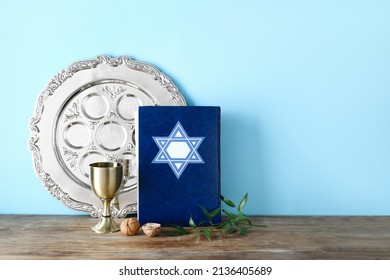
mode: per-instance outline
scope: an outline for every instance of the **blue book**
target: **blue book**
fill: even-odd
[[[137,126],[138,137],[138,218],[141,225],[150,222],[160,223],[164,226],[171,225],[189,226],[189,220],[191,215],[196,224],[207,219],[199,205],[203,206],[207,211],[211,212],[216,209],[220,208],[220,190],[221,186],[220,173],[220,107],[212,107],[190,106],[186,107],[176,106],[139,106]],[[221,219],[220,210],[213,219],[213,223],[219,223]]]

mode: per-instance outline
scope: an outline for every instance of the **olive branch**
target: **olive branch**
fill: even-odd
[[[251,220],[243,211],[245,206],[248,199],[248,192],[241,200],[237,207],[234,202],[227,198],[221,195],[221,200],[225,206],[229,207],[230,210],[218,208],[215,209],[210,212],[204,207],[202,205],[198,205],[204,214],[206,219],[196,224],[193,219],[191,214],[189,221],[189,228],[181,227],[183,226],[173,225],[173,227],[181,234],[187,234],[204,235],[210,242],[212,239],[213,231],[220,231],[226,234],[230,234],[238,232],[240,236],[243,235],[252,227],[266,227],[263,225],[259,225],[253,224]],[[212,219],[221,211],[226,214],[229,219],[225,222],[214,224]],[[234,209],[236,213],[232,213],[233,209]]]

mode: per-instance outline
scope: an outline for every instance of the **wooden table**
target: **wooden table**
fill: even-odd
[[[252,217],[253,222],[266,225],[266,228],[251,228],[245,236],[239,236],[234,234],[225,236],[217,236],[210,242],[204,238],[192,235],[175,236],[171,229],[165,228],[159,237],[147,237],[141,231],[135,236],[125,236],[120,233],[108,234],[97,234],[91,231],[90,227],[98,221],[88,216],[6,215],[0,215],[0,259],[108,259],[267,259],[271,260],[298,259],[390,259],[390,217],[318,217],[294,216]]]

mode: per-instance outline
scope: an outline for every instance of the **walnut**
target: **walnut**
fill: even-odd
[[[135,218],[130,218],[123,221],[120,226],[121,230],[122,233],[128,236],[136,235],[140,228],[140,224],[138,220]]]
[[[142,226],[142,229],[145,234],[146,235],[151,237],[155,236],[159,234],[161,229],[161,225],[157,223],[147,223]]]

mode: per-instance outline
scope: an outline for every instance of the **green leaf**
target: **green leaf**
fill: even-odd
[[[221,195],[221,198],[224,203],[229,206],[233,208],[235,207],[235,205],[232,201],[225,197]]]
[[[189,220],[189,224],[192,228],[196,228],[196,225],[194,221],[193,220],[192,215],[191,215]]]
[[[224,228],[225,226],[230,225],[230,222],[223,222],[225,223],[221,223],[216,226],[215,227],[215,228],[220,229]]]
[[[238,225],[239,222],[241,218],[239,217],[241,216],[237,216],[237,217],[231,220],[231,223],[234,225]]]
[[[232,219],[232,223],[235,224],[237,224],[241,222],[245,222],[249,225],[252,226],[252,223],[249,217],[248,217],[244,215],[240,214],[234,219]]]
[[[182,234],[190,234],[190,231],[181,226],[174,226],[176,230],[180,232]]]
[[[240,229],[240,233],[238,234],[243,235],[248,231],[249,227],[241,227]]]
[[[239,204],[238,208],[238,212],[241,213],[242,213],[243,210],[247,201],[248,197],[248,193],[246,193],[246,194],[243,198]]]
[[[229,234],[234,232],[238,230],[237,229],[235,226],[231,226],[224,231]]]
[[[205,229],[204,227],[203,233],[208,240],[209,241],[211,241],[211,229],[207,227]]]
[[[210,213],[211,218],[212,217],[213,217],[217,215],[220,211],[222,209],[218,208],[214,210]]]
[[[199,206],[207,218],[209,222],[210,221],[211,223],[211,220],[212,216],[210,214],[208,210],[201,205],[199,205]]]
[[[222,211],[232,219],[238,218],[237,217],[237,215],[227,210],[223,209]]]
[[[222,230],[226,230],[232,226],[233,225],[229,222],[226,222],[221,228]]]
[[[251,220],[247,217],[243,218],[242,217],[241,221],[246,221],[250,227],[251,226],[253,225]]]

